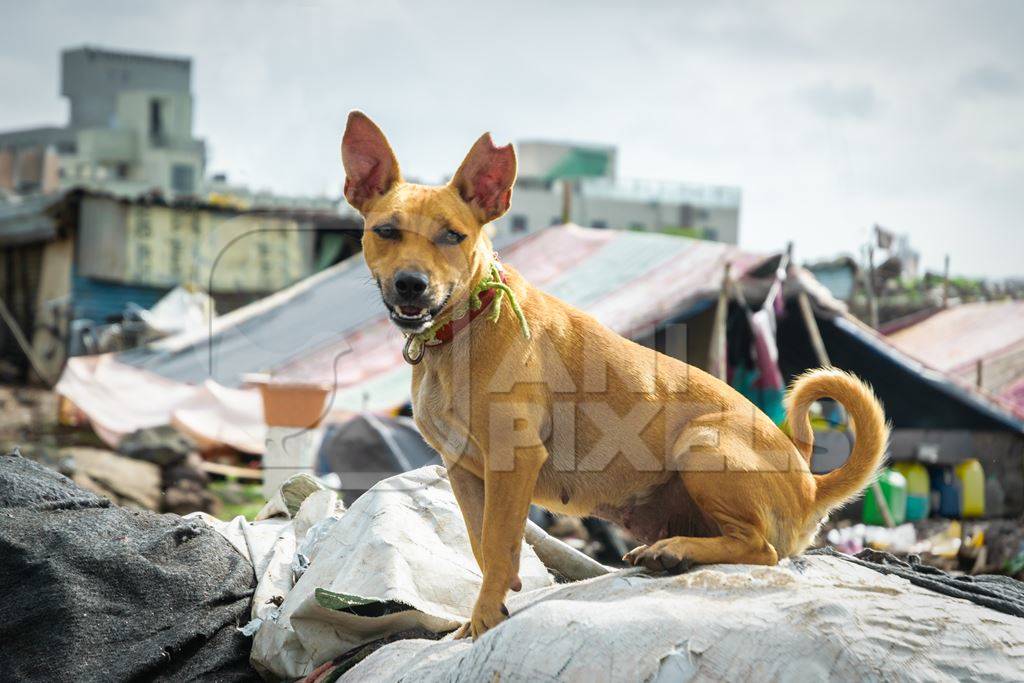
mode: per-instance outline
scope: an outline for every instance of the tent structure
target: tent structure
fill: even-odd
[[[364,492],[383,479],[428,465],[441,464],[440,456],[424,441],[411,419],[403,416],[389,417],[363,413],[343,423],[327,427],[319,448],[316,465],[317,474],[335,473],[339,476],[343,501],[349,506]]]
[[[263,438],[258,394],[245,383],[249,373],[268,373],[280,381],[327,384],[333,387],[330,423],[360,412],[390,410],[408,403],[411,371],[401,358],[402,337],[388,319],[362,258],[355,257],[281,292],[215,320],[206,333],[174,336],[145,348],[108,356],[72,359],[58,387],[111,442],[137,428],[172,423],[203,443],[225,443],[249,452],[262,452]],[[531,283],[586,311],[617,332],[706,368],[726,264],[749,302],[758,303],[779,265],[779,256],[750,253],[725,244],[651,233],[593,229],[565,224],[534,233],[500,249],[502,259],[517,268]],[[1024,421],[987,395],[914,358],[853,317],[805,269],[792,266],[783,291],[777,334],[780,368],[785,379],[821,364],[799,298],[803,292],[832,364],[853,371],[874,385],[895,428],[893,456],[910,459],[922,441],[939,443],[942,457],[953,463],[976,452],[988,470],[1009,477],[1008,510],[1024,510],[1024,481],[1020,472],[1024,449]],[[686,324],[684,345],[667,343],[662,332],[672,324]],[[731,321],[741,305],[733,299]]]

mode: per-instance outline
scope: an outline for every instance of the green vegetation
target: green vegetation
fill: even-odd
[[[703,230],[699,230],[695,228],[672,227],[661,228],[660,232],[666,234],[689,238],[692,239],[705,239],[705,235]]]
[[[251,482],[243,483],[235,479],[229,479],[210,482],[208,490],[221,501],[220,511],[218,517],[224,520],[229,520],[240,515],[251,521],[267,501],[263,498],[261,482]]]

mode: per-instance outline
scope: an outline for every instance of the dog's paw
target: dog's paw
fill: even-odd
[[[463,639],[469,637],[471,634],[471,622],[467,621],[462,624],[459,628],[454,631],[452,635],[453,639]]]
[[[685,555],[672,539],[667,539],[648,546],[644,545],[636,548],[625,555],[622,560],[634,566],[641,566],[653,572],[667,571],[671,573],[682,573],[694,565],[693,561]]]
[[[481,604],[479,601],[474,608],[470,622],[468,623],[469,629],[469,635],[475,640],[492,628],[493,628],[509,617],[509,613],[507,607],[502,603],[498,603],[493,605],[489,603]]]

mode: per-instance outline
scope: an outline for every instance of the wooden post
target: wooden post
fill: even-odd
[[[565,224],[570,223],[572,219],[572,191],[573,193],[572,182],[570,179],[563,179],[562,182],[563,195],[562,200],[562,223]]]
[[[267,426],[265,449],[262,459],[264,497],[268,499],[293,475],[303,473],[313,475],[315,471],[316,445],[318,438],[314,431],[320,424],[327,412],[326,403],[331,387],[325,384],[275,382],[268,376],[248,375],[243,379],[258,387],[262,398],[264,419]]]
[[[873,329],[877,329],[879,325],[878,308],[875,289],[874,246],[870,243],[867,248],[867,273],[866,290],[868,299],[869,313],[869,324]]]
[[[818,362],[821,367],[832,367],[820,333],[820,329],[817,324],[809,298],[805,291],[801,290],[798,295],[798,302],[802,318],[810,336],[813,349],[814,349]]]
[[[2,298],[0,298],[0,318],[8,327],[17,344],[28,360],[32,368],[43,382],[51,387],[55,385],[56,380],[50,376],[45,369],[42,361],[38,358],[32,345],[23,332],[20,326]]]
[[[944,271],[943,276],[942,299],[942,309],[946,309],[948,305],[949,285],[949,280],[950,258],[947,253],[944,258]]]
[[[713,325],[708,356],[708,371],[714,376],[723,381],[727,379],[726,340],[727,332],[726,325],[728,309],[731,264],[727,261],[724,267],[722,283],[720,288]]]
[[[983,388],[983,359],[979,358],[976,363],[976,385],[979,389]]]

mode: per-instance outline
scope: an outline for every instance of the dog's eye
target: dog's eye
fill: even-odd
[[[386,240],[396,240],[400,238],[400,232],[395,226],[388,224],[380,225],[373,228],[373,232],[379,237]]]
[[[467,236],[452,229],[445,229],[439,236],[437,241],[441,244],[450,245],[459,245]]]

